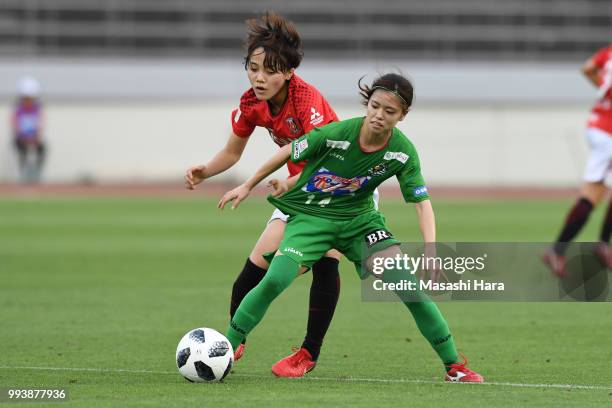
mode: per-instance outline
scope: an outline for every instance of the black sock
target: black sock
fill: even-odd
[[[581,197],[574,205],[567,216],[564,226],[554,246],[554,249],[557,254],[561,255],[565,252],[568,243],[572,241],[587,221],[593,208],[593,204],[585,198]]]
[[[332,320],[339,295],[340,289],[340,282],[338,270],[339,261],[333,258],[327,257],[323,257],[313,265],[312,269],[313,281],[311,286],[309,304],[309,312],[306,337],[302,345],[302,347],[308,350],[315,362],[318,358],[324,338]]]
[[[265,275],[267,270],[259,267],[247,259],[242,271],[236,279],[233,285],[231,297],[230,310],[230,317],[233,318],[235,313],[243,299],[254,287],[258,285]]]
[[[605,217],[604,218],[600,235],[600,241],[602,242],[609,243],[612,230],[612,200],[610,200]]]

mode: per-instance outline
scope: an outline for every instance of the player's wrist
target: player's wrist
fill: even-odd
[[[252,180],[248,180],[240,186],[243,188],[246,188],[249,192],[254,188],[257,183],[256,183]]]

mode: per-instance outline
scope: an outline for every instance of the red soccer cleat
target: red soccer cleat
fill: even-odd
[[[234,361],[236,361],[240,359],[243,355],[245,347],[245,343],[241,343],[237,348],[235,352],[234,353]]]
[[[599,242],[595,247],[594,252],[602,264],[608,269],[612,268],[612,251],[608,245],[608,244],[604,242]]]
[[[568,276],[566,268],[566,258],[562,255],[557,254],[551,247],[540,257],[542,261],[557,277],[564,278]]]
[[[301,348],[299,350],[293,349],[294,353],[291,355],[280,360],[272,366],[272,373],[278,377],[287,377],[294,378],[301,377],[315,368],[316,362],[312,360],[312,357],[308,350]]]
[[[484,382],[484,378],[479,374],[467,368],[466,366],[468,362],[464,355],[462,362],[455,363],[450,365],[448,370],[445,376],[445,381],[450,382],[461,382],[480,383]]]

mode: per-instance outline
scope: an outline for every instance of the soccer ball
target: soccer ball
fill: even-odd
[[[219,381],[223,380],[231,370],[234,359],[234,353],[231,345],[227,338],[220,333],[210,328],[197,328],[190,331],[182,337],[178,345],[176,353],[176,360],[178,369],[181,375],[191,382],[204,382]]]

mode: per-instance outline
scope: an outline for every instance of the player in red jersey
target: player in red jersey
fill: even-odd
[[[596,52],[582,67],[582,72],[591,83],[598,89],[596,102],[592,110],[588,121],[586,134],[590,149],[590,153],[584,174],[584,183],[577,201],[569,212],[562,230],[553,246],[543,256],[544,263],[557,275],[561,277],[567,276],[566,265],[564,254],[568,242],[572,241],[587,221],[594,207],[607,195],[608,189],[605,182],[609,172],[612,168],[612,44]],[[603,223],[598,244],[595,248],[595,253],[607,268],[612,268],[612,253],[609,247],[609,242],[612,229],[612,201],[610,201]]]
[[[223,172],[238,162],[255,127],[265,127],[276,144],[281,147],[315,128],[338,120],[336,114],[319,91],[298,77],[294,71],[299,65],[303,56],[300,36],[292,24],[276,13],[268,12],[259,19],[247,21],[249,28],[246,44],[245,68],[252,87],[241,96],[239,108],[231,113],[233,131],[226,144],[207,164],[193,167],[187,170],[185,178],[186,188],[193,189],[203,181]],[[311,360],[307,362],[297,362],[297,373],[305,374],[307,368],[312,369],[318,357],[322,343],[334,313],[339,294],[339,282],[338,265],[340,253],[332,249],[312,267],[313,280],[310,292],[307,332],[302,347],[310,352]],[[284,233],[287,216],[276,209],[233,285],[230,312],[232,317],[245,295],[262,280],[270,264],[263,255],[277,250]],[[290,177],[298,175],[304,166],[304,162],[288,165]],[[236,358],[240,357],[245,349],[242,343],[236,351]]]

